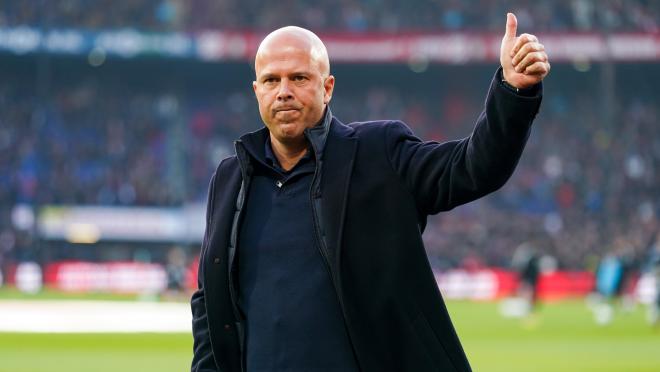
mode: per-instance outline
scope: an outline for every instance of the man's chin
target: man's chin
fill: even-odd
[[[292,141],[298,140],[304,137],[304,129],[302,125],[298,123],[278,123],[275,129],[277,135],[276,137],[282,142]]]
[[[290,122],[296,120],[296,118],[300,117],[302,111],[293,109],[291,110],[287,110],[277,111],[275,115],[275,119],[284,122]]]

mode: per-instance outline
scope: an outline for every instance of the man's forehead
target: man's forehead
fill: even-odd
[[[320,71],[320,67],[318,63],[307,51],[290,48],[282,48],[284,49],[275,50],[261,54],[255,62],[255,70],[259,75],[269,73],[290,73],[295,71],[300,72]]]
[[[293,26],[289,26],[277,30],[266,36],[259,46],[255,59],[255,69],[258,71],[262,65],[280,61],[285,61],[291,59],[306,59],[318,67],[323,74],[329,72],[329,62],[326,49],[322,42],[315,34],[308,30]]]

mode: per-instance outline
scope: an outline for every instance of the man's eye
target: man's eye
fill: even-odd
[[[302,81],[306,79],[305,76],[299,75],[298,76],[294,76],[293,80],[296,81]]]

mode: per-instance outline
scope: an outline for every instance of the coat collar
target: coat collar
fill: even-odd
[[[342,123],[334,117],[328,107],[322,121],[317,126],[304,130],[306,135],[315,152],[317,169],[320,169],[319,178],[312,187],[312,199],[314,204],[318,205],[317,210],[320,214],[320,222],[323,230],[321,238],[327,248],[329,262],[334,273],[338,275],[341,258],[341,245],[346,209],[347,197],[355,158],[358,146],[358,140],[353,135],[354,129]],[[248,151],[258,151],[264,156],[264,144],[269,133],[267,128],[263,128],[258,131],[246,134],[236,141],[236,151],[244,182],[251,173],[251,166]]]
[[[341,267],[341,244],[349,189],[358,143],[357,137],[353,136],[354,129],[345,125],[333,117],[326,135],[327,137],[324,143],[323,154],[326,159],[321,159],[318,163],[321,167],[319,187],[314,194],[313,200],[317,201],[320,205],[320,218],[323,229],[322,238],[325,244],[331,269],[336,274],[336,280],[341,281],[339,267]]]
[[[306,137],[312,146],[316,159],[322,159],[323,151],[324,150],[333,117],[329,106],[327,106],[323,117],[319,123],[315,126],[310,128],[305,129],[304,133]]]
[[[322,159],[324,149],[326,145],[328,134],[330,131],[331,124],[334,118],[329,106],[327,106],[323,117],[315,126],[305,129],[304,134],[311,145],[316,159]],[[242,136],[235,142],[237,153],[239,152],[238,147],[243,147],[251,155],[255,158],[261,160],[265,159],[266,155],[264,146],[269,136],[269,132],[267,126],[256,131],[248,133]]]

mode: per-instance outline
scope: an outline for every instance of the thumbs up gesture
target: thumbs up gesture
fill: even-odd
[[[543,44],[539,43],[538,38],[530,34],[522,34],[516,37],[517,27],[517,19],[513,13],[507,13],[506,31],[501,43],[500,62],[503,69],[503,76],[507,83],[517,88],[521,89],[530,87],[540,82],[550,72],[550,65]]]

